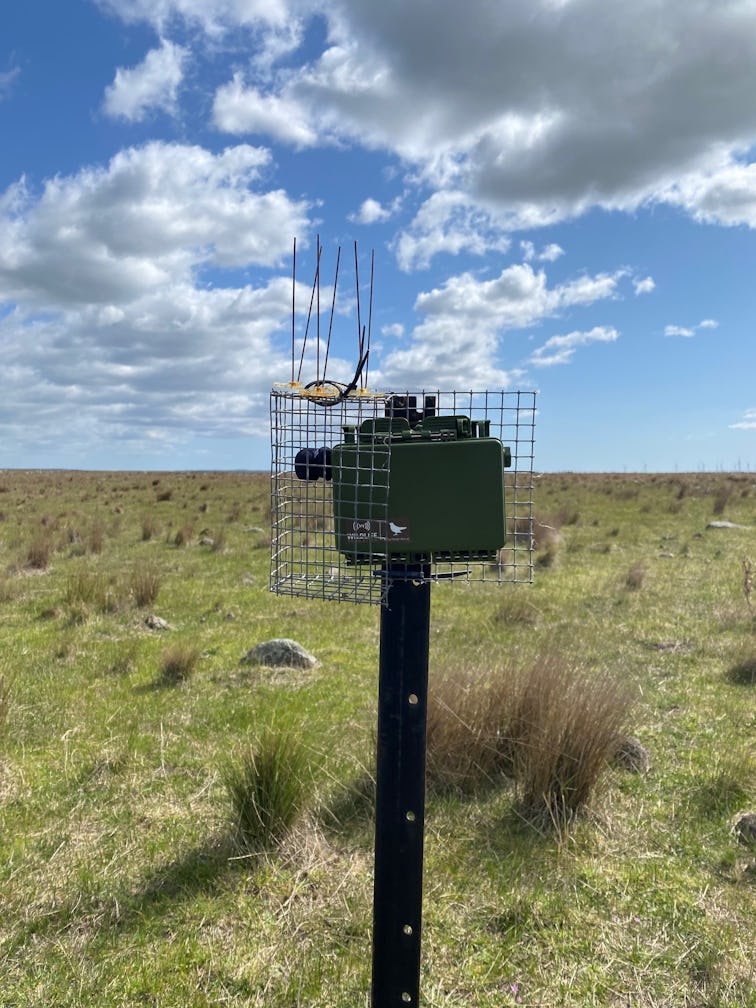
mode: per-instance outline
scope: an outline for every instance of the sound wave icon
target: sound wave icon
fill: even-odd
[[[363,530],[370,533],[371,528],[371,524],[370,520],[363,522],[353,521],[352,526],[354,532],[358,531]]]

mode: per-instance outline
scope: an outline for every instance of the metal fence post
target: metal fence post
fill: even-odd
[[[400,564],[390,565],[384,573],[390,579],[387,598],[381,612],[378,715],[373,933],[372,1008],[389,1008],[419,1004],[425,792],[425,760],[430,612],[430,583],[425,566],[413,571]]]

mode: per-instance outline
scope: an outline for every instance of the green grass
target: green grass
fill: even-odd
[[[247,743],[225,767],[223,777],[229,801],[231,822],[236,839],[242,850],[250,852],[261,851],[279,845],[304,811],[307,791],[307,756],[294,734],[270,729],[254,743]]]
[[[252,1006],[262,1008],[351,1008],[368,1005],[372,884],[372,752],[375,734],[379,612],[374,608],[274,597],[268,591],[269,482],[262,474],[0,473],[0,1006]],[[433,587],[430,700],[456,712],[432,753],[427,811],[422,1003],[430,1008],[536,1006],[748,1008],[756,1004],[753,923],[756,913],[756,853],[731,832],[738,814],[755,808],[756,630],[743,558],[753,554],[756,482],[750,475],[551,475],[538,478],[539,561],[533,586],[439,584]],[[622,730],[638,737],[651,754],[648,774],[629,774],[597,758],[597,775],[577,813],[557,832],[526,815],[524,782],[502,760],[495,708],[540,672],[550,724],[574,724],[570,742],[544,748],[562,770],[576,764],[575,743],[596,736],[597,714],[580,726],[595,683],[629,694]],[[226,767],[256,739],[291,738],[307,760],[287,775],[263,771],[281,799],[291,786],[299,814],[252,858],[239,844]],[[313,671],[248,668],[240,660],[255,644],[274,637],[293,637],[321,660]],[[178,644],[196,656],[178,680],[160,682],[164,655]],[[721,514],[751,529],[708,530],[706,522]],[[146,615],[162,616],[172,630],[149,630]],[[475,749],[469,732],[449,729],[458,722],[479,727]],[[577,669],[577,692],[559,678]]]

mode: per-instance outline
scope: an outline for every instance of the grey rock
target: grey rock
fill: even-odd
[[[709,529],[746,529],[750,527],[728,521],[720,520],[718,521],[712,521],[708,522],[706,528]]]
[[[318,660],[297,642],[290,639],[273,639],[257,645],[248,652],[241,660],[242,664],[261,665],[269,667],[314,668],[319,664]]]
[[[199,539],[199,545],[201,546],[214,547],[215,543],[214,539],[208,536],[204,536]]]
[[[173,629],[173,628],[167,621],[160,617],[152,614],[144,618],[144,625],[152,630],[161,631],[165,631]]]
[[[650,757],[648,751],[636,737],[626,736],[619,740],[618,746],[612,759],[614,765],[629,772],[643,774],[648,772],[650,765]]]
[[[756,845],[756,813],[752,812],[747,812],[739,817],[733,827],[733,831],[740,841],[745,844]]]

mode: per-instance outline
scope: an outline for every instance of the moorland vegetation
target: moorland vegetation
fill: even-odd
[[[4,472],[0,476],[0,1000],[2,1008],[151,1005],[354,1008],[369,1003],[373,759],[379,622],[377,608],[279,597],[269,593],[270,483],[266,474]],[[442,584],[433,587],[422,992],[428,1008],[503,1008],[507,1005],[726,1008],[756,1005],[756,849],[737,823],[756,806],[756,477],[750,474],[584,475],[566,473],[537,477],[534,585]],[[252,647],[271,638],[295,638],[320,660],[313,669],[266,668],[241,661]]]

